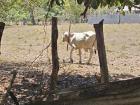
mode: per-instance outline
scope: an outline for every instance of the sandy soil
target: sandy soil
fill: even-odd
[[[35,69],[39,70],[43,70],[50,73],[51,71],[50,58],[51,60],[51,49],[49,46],[48,50],[43,51],[43,53],[35,61],[35,59],[41,52],[49,43],[50,42],[50,38],[51,26],[48,26],[45,28],[42,26],[7,26],[4,32],[2,43],[2,53],[0,61],[2,65],[4,62],[7,67],[9,63],[13,62],[15,68],[15,63],[18,64],[22,63],[26,65],[28,65],[20,68],[21,69],[25,70],[24,69],[28,68],[28,70],[35,68]],[[139,71],[140,69],[140,24],[122,24],[118,25],[104,25],[104,32],[106,48],[108,66],[109,72],[110,74],[114,74],[132,76],[138,76],[140,73]],[[68,30],[68,26],[69,25],[65,24],[64,25],[60,25],[58,26],[59,30],[58,51],[60,64],[60,74],[64,72],[75,74],[88,75],[92,75],[96,72],[100,72],[100,70],[98,58],[98,54],[94,55],[92,59],[91,65],[87,65],[85,64],[88,58],[89,54],[83,51],[82,54],[82,60],[83,64],[78,64],[79,57],[78,55],[78,51],[74,51],[74,62],[73,64],[67,63],[63,63],[69,61],[69,56],[70,48],[69,46],[69,51],[66,50],[66,43],[64,43],[63,44],[61,35],[66,31]],[[83,24],[73,24],[72,27],[71,31],[80,32],[90,30],[94,30],[92,26],[93,25]],[[30,66],[29,69],[27,66]],[[5,70],[3,69],[5,68],[0,68],[1,69]]]
[[[51,32],[51,26],[43,27],[45,26],[7,26],[4,32],[2,40],[2,54],[0,57],[0,95],[5,91],[7,86],[8,86],[11,74],[9,73],[13,70],[19,71],[12,90],[16,95],[20,103],[25,102],[29,102],[29,100],[35,100],[37,96],[41,96],[43,91],[46,90],[49,77],[52,68],[51,63],[51,46],[48,47],[48,49],[45,49],[46,46],[49,45]],[[140,75],[140,24],[119,24],[115,25],[104,25],[104,32],[106,52],[107,56],[108,68],[110,76],[110,80],[126,79],[135,77]],[[62,37],[61,37],[64,32],[68,30],[68,24],[58,25],[59,31],[58,48],[58,52],[60,65],[58,87],[62,89],[67,87],[76,86],[74,85],[80,86],[83,84],[88,84],[96,82],[95,73],[100,73],[100,68],[98,58],[98,54],[94,54],[90,65],[85,64],[88,58],[89,53],[82,51],[82,64],[78,64],[79,60],[78,51],[74,51],[74,55],[73,56],[74,60],[73,64],[69,63],[69,58],[70,46],[68,52],[66,49],[67,44],[62,42]],[[77,32],[81,32],[90,30],[94,30],[92,25],[84,24],[73,24],[71,31]],[[11,104],[11,100],[9,100],[10,105]],[[46,74],[42,74],[43,71]],[[43,90],[40,92],[41,88]]]

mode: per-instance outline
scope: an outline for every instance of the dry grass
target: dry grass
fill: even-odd
[[[105,45],[106,43],[107,56],[109,71],[112,74],[120,74],[133,75],[138,76],[140,73],[139,71],[140,69],[140,24],[119,24],[121,25],[115,24],[117,25],[104,25]],[[26,64],[30,64],[40,53],[43,48],[50,42],[51,28],[51,26],[47,26],[46,35],[45,35],[43,26],[9,26],[5,29],[2,41],[2,54],[0,59],[1,63],[4,62],[15,62],[17,63],[22,62]],[[65,72],[73,74],[80,74],[85,75],[94,74],[95,72],[99,72],[100,70],[98,59],[98,54],[94,55],[93,59],[92,60],[91,65],[81,64],[77,64],[79,59],[76,51],[75,50],[74,57],[74,64],[64,63],[62,62],[65,61],[69,61],[69,51],[66,51],[66,43],[61,42],[61,36],[63,32],[68,30],[68,24],[62,24],[58,26],[59,30],[58,50],[59,54],[59,59],[61,68],[59,73],[63,73]],[[49,63],[48,58],[51,58],[50,52],[51,53],[50,47],[47,52],[47,50],[46,49],[42,55],[32,66],[38,68],[36,69],[42,70],[42,69],[47,71],[50,72],[51,65]],[[72,24],[72,31],[81,32],[89,30],[94,30],[92,25],[84,24]],[[88,53],[82,52],[83,56],[81,57],[84,64],[88,58]]]

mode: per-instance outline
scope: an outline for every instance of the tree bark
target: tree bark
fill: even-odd
[[[34,16],[33,9],[31,7],[30,9],[29,13],[30,11],[30,16],[32,25],[36,25],[35,19]]]
[[[1,53],[1,41],[3,33],[4,27],[5,27],[5,23],[1,22],[0,23],[0,55]]]
[[[100,65],[101,79],[101,83],[108,83],[109,82],[108,69],[106,55],[105,46],[104,42],[103,27],[103,21],[104,21],[103,19],[100,23],[99,21],[99,24],[94,24],[95,32],[96,32],[97,44],[98,53]]]
[[[52,17],[52,33],[51,38],[52,48],[51,52],[52,50],[52,70],[51,77],[50,90],[55,90],[57,78],[58,73],[59,69],[59,63],[58,59],[57,46],[58,33],[57,22],[57,18],[56,17]]]

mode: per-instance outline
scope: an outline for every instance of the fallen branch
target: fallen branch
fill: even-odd
[[[56,97],[55,100],[42,100],[36,101],[33,103],[29,103],[25,105],[92,105],[94,102],[94,105],[139,105],[140,101],[140,77],[136,77],[136,78],[111,82],[110,82],[107,84],[103,83],[99,83],[86,85],[82,85],[79,87],[75,87],[58,90],[50,91],[49,95],[50,94],[54,95]]]
[[[9,91],[8,94],[9,94],[16,105],[19,105],[18,101],[16,97],[12,91]]]
[[[14,71],[11,73],[13,74],[8,87],[7,90],[7,92],[3,95],[2,100],[0,104],[0,105],[4,105],[6,101],[8,94],[9,94],[13,84],[16,77],[17,73],[18,72]],[[18,105],[18,104],[17,103],[17,105]]]

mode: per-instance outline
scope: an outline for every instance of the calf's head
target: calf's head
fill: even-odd
[[[74,35],[74,33],[64,32],[63,37],[62,35],[63,42],[69,42],[70,38]]]
[[[69,40],[70,35],[69,32],[64,32],[63,37],[62,35],[63,42],[68,42]]]
[[[65,42],[69,42],[70,38],[74,35],[73,33],[65,32],[64,33],[62,37],[64,43]]]

